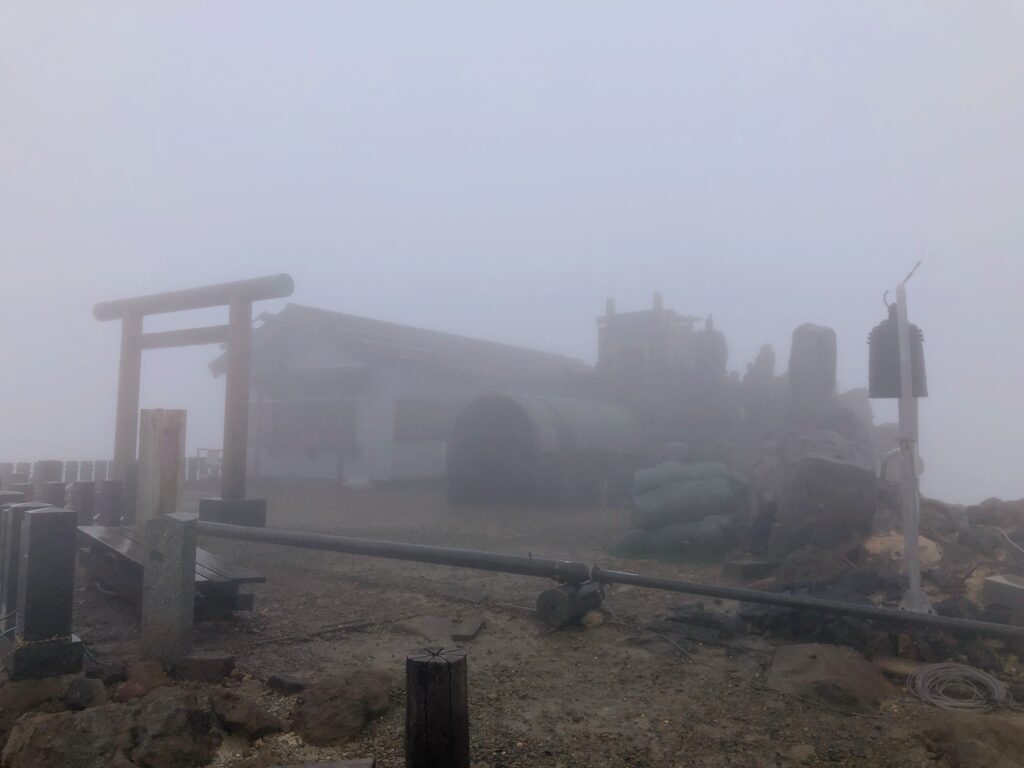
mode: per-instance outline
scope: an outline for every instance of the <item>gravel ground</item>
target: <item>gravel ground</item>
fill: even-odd
[[[256,612],[200,626],[197,647],[236,652],[242,688],[286,719],[294,700],[271,692],[259,682],[276,673],[314,682],[360,667],[379,667],[393,674],[392,708],[356,741],[337,748],[314,748],[289,732],[252,744],[236,738],[227,739],[214,766],[222,768],[374,756],[381,768],[403,766],[405,653],[430,642],[407,625],[414,616],[436,616],[454,621],[479,616],[487,622],[476,638],[463,644],[469,651],[472,755],[475,768],[610,766],[777,766],[825,764],[853,766],[957,766],[951,757],[926,748],[918,735],[936,713],[904,695],[885,705],[877,717],[850,716],[765,690],[761,683],[773,646],[756,636],[722,647],[685,644],[642,627],[684,600],[678,595],[621,587],[610,590],[605,623],[590,629],[579,627],[552,632],[537,621],[529,610],[545,582],[531,578],[222,540],[206,540],[202,545],[235,563],[262,571],[268,583],[255,587]],[[717,567],[615,559],[604,552],[627,527],[627,513],[613,509],[450,509],[437,485],[339,494],[330,488],[308,489],[297,485],[256,490],[270,498],[270,526],[572,559],[666,576],[720,581]],[[101,656],[122,657],[136,652],[137,632],[127,605],[84,586],[78,596],[76,621],[84,637]]]

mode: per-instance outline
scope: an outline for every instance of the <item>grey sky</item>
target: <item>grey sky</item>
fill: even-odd
[[[792,328],[806,320],[832,325],[840,335],[840,384],[849,388],[866,382],[866,334],[884,316],[880,297],[921,257],[926,263],[911,285],[911,315],[925,329],[931,393],[922,413],[925,492],[953,501],[1024,496],[1017,452],[1024,431],[1022,309],[1024,222],[1018,210],[1024,181],[1024,53],[1019,44],[1024,8],[1019,2],[529,3],[228,2],[218,3],[53,3],[27,0],[0,5],[0,293],[4,310],[1,459],[103,457],[111,452],[118,327],[93,321],[89,308],[98,300],[283,271],[293,274],[302,303],[594,358],[594,319],[609,294],[625,309],[646,307],[655,289],[680,312],[713,315],[731,342],[731,366],[742,371],[761,343],[772,342],[784,362]],[[190,448],[220,445],[221,387],[204,368],[215,349],[148,353],[142,405],[189,408]]]

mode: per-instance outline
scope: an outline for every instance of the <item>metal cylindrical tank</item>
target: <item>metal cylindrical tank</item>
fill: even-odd
[[[599,498],[609,482],[628,477],[640,460],[633,414],[621,407],[597,401],[567,398],[495,394],[476,397],[457,415],[448,445],[448,486],[450,502],[460,504],[507,503],[537,504],[592,503]]]

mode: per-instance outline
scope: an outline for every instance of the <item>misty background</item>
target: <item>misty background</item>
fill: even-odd
[[[762,343],[773,343],[784,371],[792,329],[807,320],[838,331],[840,388],[867,385],[867,332],[886,315],[881,299],[920,258],[926,262],[910,284],[910,317],[923,328],[931,397],[922,403],[923,491],[950,502],[1024,496],[1018,452],[1024,430],[1022,330],[1024,135],[1024,5],[1009,2],[551,3],[55,3],[27,0],[0,5],[0,292],[4,322],[0,384],[0,460],[109,458],[112,453],[119,324],[94,321],[90,310],[97,301],[281,272],[293,274],[298,303],[596,359],[596,318],[611,295],[621,311],[649,308],[654,290],[681,314],[711,314],[730,342],[730,368],[743,372]],[[223,386],[207,369],[218,348],[152,351],[144,356],[142,407],[187,408],[189,449],[221,446]],[[147,331],[220,322],[226,310],[149,318]],[[876,402],[876,421],[894,417],[893,404]],[[277,311],[283,302],[262,302],[255,311]]]

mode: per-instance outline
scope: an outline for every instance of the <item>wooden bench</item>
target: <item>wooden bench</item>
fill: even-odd
[[[78,537],[81,548],[79,554],[85,567],[103,584],[137,605],[141,605],[144,545],[142,531],[130,526],[78,526]],[[246,584],[264,583],[267,578],[254,572],[228,566],[211,553],[197,546],[196,557],[196,620],[207,620],[224,617],[237,610],[253,610],[253,595],[240,593],[239,587]]]

